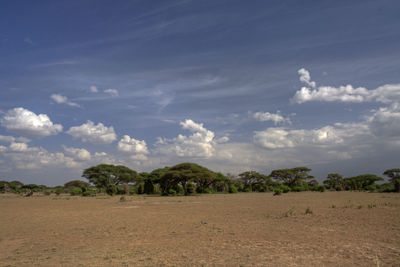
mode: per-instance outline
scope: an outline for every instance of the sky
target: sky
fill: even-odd
[[[2,0],[0,4],[0,180],[19,180],[25,183],[56,185],[80,178],[84,169],[102,163],[124,165],[141,172],[185,162],[195,162],[216,171],[234,174],[252,170],[267,174],[276,169],[306,166],[312,169],[312,173],[320,182],[330,173],[336,172],[346,177],[367,173],[381,175],[387,169],[400,166],[400,2],[395,0],[314,1],[162,0],[142,0],[22,1]]]

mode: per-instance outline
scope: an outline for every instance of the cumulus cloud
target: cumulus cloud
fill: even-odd
[[[338,127],[326,126],[321,128],[312,130],[291,130],[279,127],[275,128],[269,128],[264,131],[256,131],[254,137],[254,141],[259,145],[266,148],[271,149],[283,148],[300,146],[309,145],[327,145],[338,144],[343,142],[343,138],[347,137],[350,133]]]
[[[124,135],[120,141],[119,141],[117,146],[118,150],[126,153],[133,154],[131,155],[133,159],[141,160],[145,160],[147,159],[146,154],[148,154],[149,153],[146,142],[143,140],[137,140],[127,135]]]
[[[81,168],[82,164],[76,161],[71,157],[66,156],[60,152],[52,153],[41,147],[31,147],[24,143],[18,143],[12,142],[8,147],[0,146],[0,152],[4,158],[8,160],[8,165],[12,165],[13,168],[18,169],[40,169],[44,167],[52,166],[74,168]]]
[[[46,114],[41,114],[37,115],[33,112],[28,110],[21,107],[19,107],[7,111],[7,112],[0,120],[1,125],[10,131],[18,133],[22,135],[38,137],[43,137],[51,135],[55,135],[62,131],[63,127],[59,124],[54,124]]]
[[[286,118],[281,115],[279,110],[277,113],[261,112],[257,112],[253,114],[253,117],[258,120],[261,121],[274,121],[272,122],[276,125],[280,123],[286,123],[290,124],[291,122],[290,118]]]
[[[400,142],[400,103],[395,103],[388,107],[382,107],[377,110],[367,117],[367,121],[369,124],[371,131],[377,136],[385,138],[392,138],[396,139]]]
[[[188,119],[183,122],[180,122],[182,129],[192,132],[192,135],[187,136],[179,134],[176,138],[170,139],[159,138],[157,143],[158,151],[164,154],[174,154],[180,157],[192,157],[209,158],[213,156],[214,152],[214,146],[215,144],[214,139],[215,133],[205,128],[202,123],[197,123],[192,120]]]
[[[309,72],[304,69],[299,69],[300,80],[308,86],[302,87],[301,90],[297,91],[291,100],[291,102],[300,104],[311,101],[341,102],[352,102],[357,103],[373,101],[384,103],[400,102],[400,84],[390,84],[384,85],[372,90],[369,90],[363,87],[359,87],[355,88],[351,85],[335,87],[329,86],[320,86],[316,88],[315,82],[311,82],[310,79]]]
[[[83,148],[75,148],[63,146],[64,150],[66,153],[66,154],[70,156],[76,160],[85,161],[91,160],[91,155],[89,151]]]
[[[90,92],[94,93],[98,93],[99,91],[97,87],[93,85],[94,86],[90,86]]]
[[[316,84],[314,81],[311,81],[311,77],[309,71],[303,68],[302,68],[298,70],[298,74],[301,76],[299,78],[301,82],[302,82],[313,88],[315,88]]]
[[[117,89],[107,89],[103,91],[108,94],[109,94],[113,97],[115,97],[119,96],[119,93]]]
[[[6,136],[0,135],[0,142],[10,143],[15,141],[15,138],[11,136]]]
[[[52,94],[50,97],[52,100],[58,104],[66,104],[70,106],[76,107],[80,107],[80,105],[74,102],[68,100],[68,97],[58,94]]]
[[[69,134],[75,138],[79,138],[85,142],[90,142],[96,144],[107,144],[111,143],[117,139],[117,136],[112,126],[108,127],[104,126],[101,122],[96,125],[88,119],[87,123],[77,126],[72,127],[65,133]]]

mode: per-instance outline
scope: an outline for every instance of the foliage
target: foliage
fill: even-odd
[[[336,173],[330,173],[329,175],[328,173],[327,179],[323,181],[324,185],[329,189],[332,189],[337,191],[341,191],[345,189],[345,183],[343,178],[340,174]]]
[[[87,190],[83,192],[82,195],[83,196],[95,196],[96,195],[96,191],[94,190]]]
[[[197,164],[193,163],[182,163],[172,167],[161,176],[160,183],[162,190],[163,194],[167,193],[171,189],[179,185],[182,187],[184,195],[188,195],[189,193],[187,187],[188,183],[192,182],[196,184],[197,192],[201,193],[213,183],[216,178],[216,174],[208,169]]]
[[[364,175],[359,175],[354,177],[346,178],[344,180],[346,190],[368,190],[368,187],[372,185],[377,181],[383,181],[384,179],[375,175],[371,174],[362,174]]]
[[[389,181],[394,185],[394,191],[396,192],[400,192],[400,168],[393,168],[395,169],[391,169],[387,170],[383,173],[384,175],[389,177]]]
[[[238,193],[238,190],[235,185],[232,184],[230,185],[229,186],[228,192],[231,193]]]
[[[81,195],[82,193],[82,189],[79,187],[73,187],[69,188],[69,191],[70,195],[74,196],[77,195]]]
[[[263,192],[267,191],[268,185],[272,185],[272,181],[270,177],[259,173],[255,171],[247,171],[240,174],[239,175],[239,180],[243,183],[244,191],[250,191]]]
[[[66,188],[73,187],[78,187],[82,189],[86,189],[90,186],[89,183],[79,180],[74,180],[70,181],[64,184],[65,189]]]
[[[137,181],[138,176],[137,172],[126,167],[121,165],[117,165],[102,164],[85,169],[81,177],[88,179],[90,183],[94,184],[97,188],[106,188],[106,193],[113,195],[116,191],[115,186],[124,183],[128,183]]]
[[[273,170],[271,173],[269,177],[278,181],[281,181],[283,184],[288,186],[292,188],[296,186],[302,186],[305,182],[306,180],[315,178],[307,173],[311,171],[312,170],[306,167],[294,167],[296,168]]]

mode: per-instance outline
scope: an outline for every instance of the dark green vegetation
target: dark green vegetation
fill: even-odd
[[[274,192],[274,195],[280,195],[287,192],[318,191],[332,190],[337,191],[351,190],[377,192],[400,192],[400,168],[386,170],[383,174],[388,177],[389,181],[385,183],[383,178],[372,174],[366,174],[344,178],[339,173],[329,173],[321,186],[309,173],[311,169],[304,167],[298,167],[286,169],[273,170],[269,176],[255,171],[248,171],[241,173],[237,176],[215,172],[197,164],[186,162],[170,167],[156,169],[149,173],[145,172],[139,173],[125,166],[119,165],[102,164],[85,169],[82,175],[89,183],[79,180],[73,180],[62,185],[51,188],[44,185],[24,184],[18,181],[0,181],[0,193],[10,192],[23,194],[28,197],[34,192],[42,192],[47,195],[54,193],[58,195],[62,193],[67,193],[74,195],[92,196],[98,193],[106,193],[110,195],[139,194],[186,195],[205,193],[268,192]]]

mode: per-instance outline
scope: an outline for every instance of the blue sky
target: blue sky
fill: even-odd
[[[338,172],[346,176],[367,173],[381,174],[385,169],[399,167],[400,132],[400,4],[396,1],[189,1],[10,1],[0,2],[0,179],[17,179],[27,183],[57,185],[80,177],[83,169],[100,163],[123,164],[141,172],[186,161],[193,161],[217,171],[236,173],[248,170],[255,170],[268,174],[271,170],[305,165],[313,169],[312,174],[322,181],[329,172]]]

